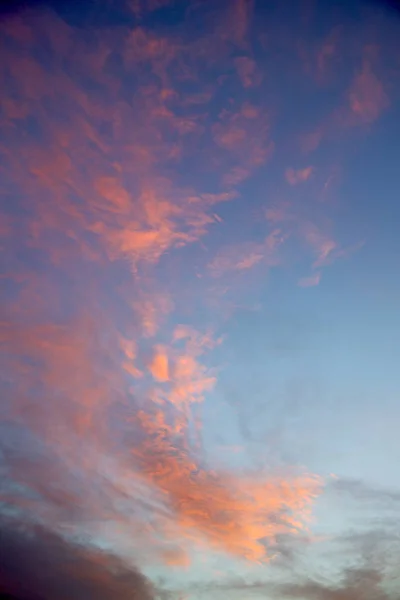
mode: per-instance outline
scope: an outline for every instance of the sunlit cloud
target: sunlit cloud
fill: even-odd
[[[149,365],[149,369],[154,379],[158,381],[169,381],[169,368],[168,357],[165,350],[162,346],[158,346],[155,350],[151,361]]]

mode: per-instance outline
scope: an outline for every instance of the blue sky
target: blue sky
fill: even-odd
[[[233,598],[398,599],[400,483],[399,394],[399,207],[398,158],[400,79],[397,16],[372,3],[294,2],[290,11],[283,3],[137,0],[90,13],[42,7],[9,16],[1,25],[2,87],[1,111],[3,282],[2,290],[3,388],[0,458],[3,475],[1,513],[12,590],[37,588],[45,598],[63,598],[66,581],[77,598],[217,598],[227,594]],[[67,556],[77,564],[73,575],[64,568]],[[53,574],[50,582],[41,576],[45,562]]]

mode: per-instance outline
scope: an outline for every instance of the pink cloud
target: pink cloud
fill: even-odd
[[[244,88],[254,87],[260,84],[262,80],[262,76],[254,60],[253,60],[246,56],[242,56],[235,59],[235,64],[237,72],[242,84]]]
[[[296,170],[292,168],[286,169],[285,173],[285,177],[288,183],[293,186],[300,183],[307,181],[311,176],[314,171],[313,167],[310,166],[303,169]]]
[[[389,100],[383,85],[371,68],[369,63],[366,60],[361,70],[356,75],[348,93],[349,105],[352,115],[362,124],[367,124],[375,121],[389,105]]]
[[[280,229],[276,229],[267,236],[263,243],[246,242],[239,244],[226,247],[222,249],[208,265],[211,276],[217,278],[230,273],[244,271],[248,270],[263,262],[268,267],[275,266],[279,261],[278,253],[280,245],[284,242],[284,237]]]

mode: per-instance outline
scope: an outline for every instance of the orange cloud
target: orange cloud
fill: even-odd
[[[169,381],[170,385],[165,389],[153,389],[153,396],[157,401],[161,400],[169,402],[182,412],[181,416],[177,414],[178,420],[182,416],[186,418],[191,404],[203,401],[205,393],[214,387],[216,380],[208,368],[199,361],[199,357],[207,350],[215,346],[216,342],[208,335],[203,336],[190,327],[180,326],[174,329],[172,344],[179,344],[180,349],[171,346],[168,358],[163,348],[156,349],[150,369],[154,378],[160,381]]]
[[[164,347],[162,346],[157,346],[154,351],[153,357],[148,367],[150,372],[155,380],[162,382],[169,381],[169,365],[168,356]]]
[[[188,407],[192,401],[199,401],[205,392],[214,385],[215,379],[209,376],[204,366],[200,363],[199,358],[207,349],[215,344],[209,335],[201,335],[190,327],[180,326],[175,329],[173,337],[176,343],[184,343],[185,352],[176,352],[170,372],[171,387],[164,397],[169,401],[177,412],[173,425],[162,409],[149,414],[142,412],[137,416],[141,427],[149,435],[142,445],[134,449],[135,459],[153,483],[165,492],[176,514],[177,522],[184,536],[199,544],[200,540],[197,530],[215,547],[249,560],[268,560],[264,545],[258,540],[266,537],[271,538],[286,530],[293,532],[303,527],[302,519],[307,517],[307,507],[319,488],[319,480],[305,476],[269,478],[263,482],[215,473],[201,468],[191,456],[186,444]],[[271,521],[268,514],[282,513],[278,521]],[[172,439],[178,435],[178,445],[172,444]],[[298,516],[293,519],[292,511]]]
[[[179,525],[189,538],[200,541],[196,529],[204,535],[215,548],[221,548],[234,555],[258,562],[270,559],[261,540],[265,538],[272,539],[281,533],[300,531],[308,517],[308,509],[311,501],[319,493],[320,483],[316,478],[306,476],[277,478],[269,478],[265,481],[240,480],[204,470],[197,471],[197,465],[183,457],[176,459],[172,448],[168,451],[168,444],[164,438],[157,436],[151,443],[152,450],[141,456],[139,460],[151,479],[163,490],[168,493],[169,498],[176,512]],[[148,420],[142,425],[147,429],[153,427]],[[280,517],[278,521],[269,517],[278,513]],[[292,512],[298,516],[293,520]]]
[[[97,326],[95,321],[81,322],[67,328],[52,326],[20,330],[8,327],[3,328],[3,335],[11,352],[10,373],[19,374],[18,400],[12,409],[49,442],[63,460],[84,471],[87,484],[95,486],[103,454],[117,461],[112,471],[117,479],[110,488],[101,487],[111,495],[104,506],[102,496],[97,497],[95,488],[87,490],[85,499],[68,497],[69,484],[67,478],[62,484],[66,509],[73,503],[99,517],[124,524],[128,517],[107,503],[124,492],[118,488],[118,468],[126,463],[130,453],[141,472],[165,494],[165,504],[173,508],[176,515],[176,525],[184,536],[196,543],[200,542],[198,531],[208,539],[212,546],[251,560],[262,560],[269,557],[259,539],[267,536],[272,537],[280,532],[297,530],[290,513],[295,510],[298,520],[305,516],[307,507],[318,490],[318,481],[306,477],[269,479],[263,483],[215,473],[204,468],[189,454],[187,421],[191,402],[199,402],[215,382],[215,378],[200,361],[201,355],[216,343],[209,335],[202,335],[186,325],[175,328],[173,339],[179,345],[173,353],[171,370],[167,371],[162,348],[158,347],[151,369],[155,379],[165,381],[169,375],[169,388],[163,396],[175,410],[172,424],[168,411],[158,410],[151,404],[128,421],[134,437],[132,445],[122,455],[113,453],[115,432],[109,419],[115,406],[117,416],[125,394],[122,374],[128,362],[134,366],[139,359],[139,346],[127,340],[118,340],[121,350],[121,372],[115,362],[104,368],[116,351],[110,344],[112,331],[107,327],[109,342],[105,349],[98,343],[107,323],[100,319]],[[36,405],[26,412],[29,401],[29,389],[35,380],[39,381],[42,392]],[[267,516],[283,510],[279,524]],[[84,439],[89,452],[82,458],[80,438]],[[138,477],[132,467],[125,477],[134,482]],[[21,356],[34,362],[33,367],[21,366]],[[32,471],[32,482],[35,486],[39,481]],[[130,516],[130,528],[139,526]],[[66,474],[58,470],[61,481]]]
[[[167,398],[175,405],[180,406],[184,406],[193,402],[203,401],[205,392],[212,390],[216,381],[215,377],[209,375],[207,369],[192,356],[183,354],[178,356],[174,362],[173,379],[173,386]]]

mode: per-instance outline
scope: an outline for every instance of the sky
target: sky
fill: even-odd
[[[0,21],[0,154],[2,281],[1,285],[0,518],[0,587],[21,599],[78,600],[217,600],[224,597],[241,600],[399,600],[400,547],[400,418],[398,360],[400,353],[399,203],[400,107],[400,15],[374,2],[218,0],[133,0],[117,3],[104,0],[96,4],[43,3],[10,13]]]

